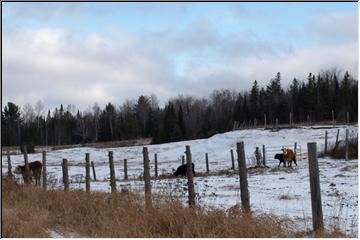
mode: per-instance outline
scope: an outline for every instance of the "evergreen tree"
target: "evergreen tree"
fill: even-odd
[[[250,109],[250,119],[259,118],[258,109],[259,109],[258,105],[259,99],[259,89],[257,81],[255,79],[253,86],[251,90],[250,97],[250,104],[251,108]]]

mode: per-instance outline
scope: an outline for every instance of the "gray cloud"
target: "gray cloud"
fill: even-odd
[[[334,67],[348,70],[357,77],[358,47],[353,30],[343,30],[342,25],[353,25],[353,17],[337,16],[325,16],[325,20],[317,21],[307,30],[318,32],[316,40],[321,43],[321,36],[326,39],[330,31],[333,37],[341,34],[344,39],[335,42],[324,40],[324,44],[317,44],[297,49],[290,44],[260,40],[254,32],[239,32],[225,37],[221,35],[211,23],[201,20],[193,23],[183,30],[164,29],[157,32],[146,32],[141,35],[132,34],[118,28],[108,28],[89,36],[80,37],[71,30],[57,29],[23,29],[18,28],[7,31],[3,38],[3,101],[12,101],[22,105],[27,102],[34,103],[40,99],[52,108],[62,103],[66,105],[72,103],[83,109],[97,102],[103,105],[110,101],[119,104],[129,98],[136,98],[140,95],[155,93],[163,102],[180,93],[206,96],[214,89],[225,88],[248,89],[256,78],[263,87],[279,70],[282,74],[284,86],[295,77],[302,79],[310,72],[316,72]]]

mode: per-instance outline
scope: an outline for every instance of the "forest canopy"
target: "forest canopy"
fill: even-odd
[[[232,130],[235,123],[244,127],[264,124],[264,114],[266,114],[267,123],[272,124],[278,119],[278,124],[289,123],[290,111],[294,123],[306,122],[310,119],[313,123],[331,120],[333,111],[336,121],[345,121],[347,111],[351,122],[357,121],[358,97],[358,82],[347,72],[341,76],[335,71],[324,71],[317,74],[309,73],[306,79],[302,80],[294,79],[287,89],[283,88],[281,82],[281,73],[277,73],[266,86],[259,86],[258,81],[254,81],[251,89],[247,91],[242,91],[223,89],[213,91],[208,98],[179,95],[170,99],[163,107],[159,107],[159,101],[155,95],[146,96],[142,95],[136,100],[127,100],[119,106],[109,102],[103,110],[95,103],[91,110],[81,111],[73,105],[65,106],[61,105],[53,110],[45,110],[44,104],[39,101],[33,106],[26,103],[22,108],[14,103],[9,102],[3,107],[1,115],[2,131],[2,146],[8,146],[25,144],[46,145],[58,145],[123,140],[142,138],[152,138],[152,143],[160,143],[208,137],[214,134]]]

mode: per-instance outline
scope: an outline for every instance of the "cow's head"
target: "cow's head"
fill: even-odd
[[[14,173],[18,174],[22,174],[22,168],[19,166],[17,166],[14,171]]]

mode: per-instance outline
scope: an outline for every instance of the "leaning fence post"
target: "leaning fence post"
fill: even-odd
[[[324,152],[326,156],[327,152],[327,144],[328,140],[327,142],[328,136],[328,131],[325,131],[325,137]]]
[[[12,170],[11,160],[9,150],[9,148],[7,148],[7,155],[8,169],[8,177],[11,178],[13,177]]]
[[[146,206],[149,207],[152,205],[151,192],[150,172],[149,167],[149,162],[148,151],[147,147],[143,147],[143,160],[144,172],[145,190],[145,196]]]
[[[158,166],[157,157],[157,153],[154,154],[155,169],[155,178],[159,177],[158,176]]]
[[[186,147],[186,151],[187,169],[188,189],[189,197],[188,195],[189,201],[189,208],[193,208],[191,207],[195,206],[195,195],[193,177],[193,171],[191,153],[190,146],[187,145]]]
[[[43,172],[43,180],[42,178],[43,182],[42,180],[43,184],[43,187],[46,191],[47,187],[47,175],[46,160],[46,152],[44,151],[42,151],[42,156]]]
[[[128,180],[128,174],[127,163],[127,159],[124,159],[124,180]]]
[[[96,181],[96,175],[94,163],[92,160],[91,163],[93,174],[94,181]]]
[[[266,154],[265,145],[263,145],[263,164],[266,168]]]
[[[90,193],[90,155],[91,154],[87,153],[85,155],[85,161],[86,177],[85,175],[86,183],[86,192]]]
[[[111,193],[116,192],[116,185],[115,172],[113,158],[113,152],[111,151],[110,150],[108,155],[109,159],[110,173],[110,179]]]
[[[233,171],[235,169],[234,156],[232,148],[230,151],[231,155],[232,167]]]
[[[346,132],[345,147],[345,160],[349,160],[349,151],[348,136],[348,128],[346,128]]]
[[[206,172],[209,173],[209,166],[208,157],[208,153],[205,153],[206,167]]]
[[[62,164],[63,176],[64,190],[67,191],[69,190],[69,183],[68,168],[68,163],[67,159],[63,159]]]
[[[25,171],[24,180],[25,184],[29,184],[30,182],[30,173],[28,159],[27,151],[27,147],[25,144],[23,148],[24,154]]]
[[[244,142],[240,142],[238,143],[237,144],[237,152],[238,156],[239,174],[240,184],[241,202],[243,207],[245,211],[249,212],[250,210],[249,196],[248,187],[247,176],[246,161],[244,149]]]
[[[319,176],[319,172],[317,156],[317,149],[316,144],[317,143],[313,142],[307,144],[308,148],[309,167],[311,198],[312,213],[313,227],[314,231],[321,230],[323,230],[323,218],[321,200],[320,181]]]

